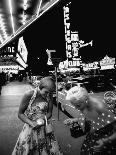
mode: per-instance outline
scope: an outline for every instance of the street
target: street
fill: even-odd
[[[22,129],[23,123],[18,119],[17,114],[19,105],[22,97],[25,92],[31,89],[31,87],[30,85],[26,83],[16,82],[12,82],[10,83],[9,83],[5,86],[2,87],[2,92],[0,98],[0,155],[11,155],[12,151],[17,140],[18,136]],[[83,141],[84,137],[84,136],[77,138],[72,138],[70,132],[69,127],[65,126],[63,123],[64,120],[68,118],[68,116],[61,111],[59,113],[59,121],[58,118],[58,114],[56,106],[54,106],[53,109],[53,116],[54,122],[53,124],[56,136],[58,140],[64,155],[79,155],[81,145]]]

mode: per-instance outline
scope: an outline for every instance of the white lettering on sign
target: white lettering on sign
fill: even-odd
[[[59,69],[68,68],[68,60],[62,62],[60,62],[59,65]]]
[[[95,62],[86,64],[83,63],[82,65],[84,70],[87,69],[95,69],[99,68],[98,63],[99,62]]]
[[[13,66],[13,65],[9,66],[0,66],[0,69],[3,70],[18,70],[19,68],[19,66],[17,65]]]
[[[72,50],[71,41],[71,35],[70,28],[70,24],[69,19],[70,21],[69,12],[69,7],[67,6],[65,6],[63,7],[64,11],[64,21],[65,29],[65,33],[66,47],[66,52],[67,58],[72,58],[72,57],[71,48]]]
[[[114,65],[103,65],[105,66],[101,66],[100,70],[113,69],[115,68]]]
[[[68,64],[69,67],[76,67],[80,66],[80,61],[79,60],[77,61],[69,61]]]
[[[73,42],[78,41],[79,41],[79,37],[78,32],[72,32],[71,35],[71,41],[75,41]]]
[[[14,47],[7,47],[5,48],[0,52],[7,53],[5,52],[10,53],[14,53],[15,51]]]
[[[68,52],[68,58],[72,58],[72,56],[71,52]]]

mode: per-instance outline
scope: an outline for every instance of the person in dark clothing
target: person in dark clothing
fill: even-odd
[[[103,126],[101,127],[99,124],[98,129],[94,130],[90,130],[86,136],[86,137],[82,145],[81,151],[81,155],[94,155],[92,154],[98,155],[111,154],[111,155],[115,154],[116,150],[116,117],[114,113],[112,113],[112,111],[108,109],[108,107],[104,100],[102,100],[92,95],[90,95],[86,89],[82,87],[76,87],[78,86],[71,88],[67,93],[66,100],[71,103],[74,107],[82,112],[83,115],[84,113],[85,118],[91,121],[91,125],[93,123],[97,125],[97,121],[100,125],[100,122]]]

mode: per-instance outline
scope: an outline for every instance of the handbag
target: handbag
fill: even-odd
[[[49,134],[53,132],[53,128],[50,122],[49,124],[48,121],[45,115],[45,128],[46,134]]]
[[[76,122],[72,123],[72,124],[70,128],[70,131],[71,135],[73,138],[77,138],[84,135],[84,133],[82,129],[78,123],[79,122]]]

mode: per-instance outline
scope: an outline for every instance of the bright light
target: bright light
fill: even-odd
[[[47,5],[45,9],[44,7],[41,8],[42,12],[42,13],[37,16],[33,16],[28,22],[28,24],[27,22],[25,26],[23,25],[14,33],[16,34],[11,35],[1,46],[0,44],[0,48],[2,48],[4,46],[13,39],[19,34],[23,31],[30,25],[34,22],[39,18],[46,12],[51,8],[57,3],[61,0],[52,0],[51,2],[50,0],[48,7]]]
[[[29,8],[28,0],[24,0],[23,3],[23,9],[26,10],[27,10],[28,6]]]
[[[37,12],[37,17],[39,15],[40,9],[42,2],[42,0],[40,0],[40,1]]]
[[[24,40],[22,36],[20,39],[19,37],[18,47],[18,51],[20,54],[20,56],[25,63],[27,63],[27,57],[28,53]]]
[[[30,5],[29,4],[29,0],[23,0],[22,4],[21,5],[21,6],[24,10],[21,16],[20,15],[21,19],[21,22],[24,26],[26,23],[28,15],[26,15],[25,10],[27,10],[28,9]]]
[[[12,7],[11,0],[8,0],[9,4],[10,13],[11,17],[11,22],[12,26],[13,34],[15,33],[14,26],[14,24],[12,12]]]
[[[6,33],[5,23],[4,23],[3,15],[2,14],[0,14],[0,29],[2,32],[3,33],[3,37],[2,36],[0,37],[1,42],[3,43],[4,39],[7,39],[8,37],[7,33]],[[5,38],[3,39],[3,38]]]
[[[1,35],[0,36],[0,42],[3,43],[3,39]]]
[[[21,16],[22,20],[21,18],[21,22],[24,26],[26,24],[27,18],[28,17],[23,11],[23,14]]]

